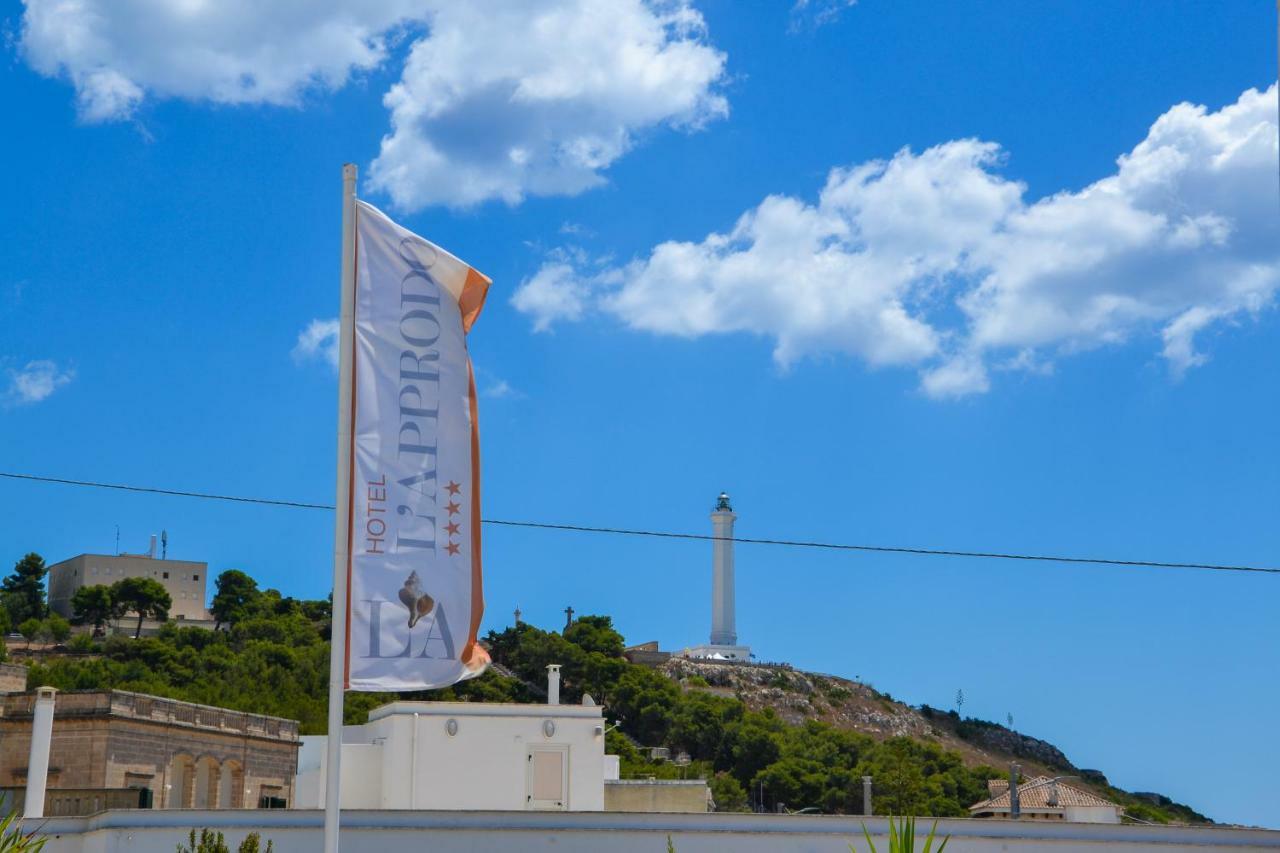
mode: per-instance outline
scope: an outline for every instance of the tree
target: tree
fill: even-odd
[[[231,569],[220,573],[215,582],[216,592],[212,600],[210,610],[216,620],[215,631],[224,623],[236,623],[247,617],[262,595],[255,580],[242,571]]]
[[[598,652],[609,657],[621,657],[624,647],[624,641],[621,635],[613,628],[612,619],[608,616],[587,615],[578,617],[564,632],[563,637],[588,652]]]
[[[729,773],[722,771],[715,774],[708,782],[717,812],[744,812],[749,810],[747,794],[740,783]]]
[[[71,631],[71,625],[67,620],[56,614],[51,614],[45,621],[45,630],[55,643],[63,643],[70,637]]]
[[[121,616],[122,612],[114,600],[110,588],[104,585],[92,585],[79,588],[73,596],[71,602],[75,624],[89,624],[93,626],[95,634],[101,634],[106,623]]]
[[[43,630],[44,624],[40,619],[31,618],[22,622],[18,627],[19,633],[26,639],[28,649],[31,643]]]
[[[41,556],[33,552],[27,554],[15,564],[13,573],[0,582],[0,596],[9,615],[11,624],[20,624],[30,619],[42,619],[46,613],[44,578],[47,572],[45,562]]]
[[[112,600],[125,612],[136,612],[138,617],[135,633],[135,639],[139,638],[144,619],[149,617],[161,621],[166,621],[172,602],[170,595],[159,582],[151,578],[129,577],[115,583],[110,589]]]

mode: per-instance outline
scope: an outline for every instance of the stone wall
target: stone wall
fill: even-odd
[[[256,807],[264,793],[291,802],[299,742],[297,722],[120,691],[59,694],[56,700],[50,758],[49,789],[150,787],[157,808],[203,807],[208,808]],[[0,698],[0,785],[25,785],[34,696],[20,695]]]
[[[616,812],[670,813],[704,813],[708,811],[709,800],[707,783],[701,780],[605,780],[604,805],[605,811]]]
[[[24,693],[26,691],[27,671],[25,666],[15,664],[3,663],[0,667],[0,694]]]

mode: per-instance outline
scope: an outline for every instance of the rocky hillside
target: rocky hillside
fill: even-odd
[[[956,713],[903,704],[865,684],[830,675],[807,673],[786,666],[733,664],[672,658],[660,667],[660,671],[687,689],[699,689],[739,699],[752,710],[771,709],[790,724],[815,719],[882,739],[901,735],[934,742],[961,755],[967,765],[1006,768],[1014,760],[1020,764],[1024,775],[1072,775],[1080,778],[1073,782],[1124,804],[1129,814],[1141,818],[1144,803],[1157,803],[1189,823],[1212,822],[1193,810],[1154,793],[1132,794],[1110,785],[1101,771],[1077,768],[1060,749],[1047,742],[987,721],[960,718]]]

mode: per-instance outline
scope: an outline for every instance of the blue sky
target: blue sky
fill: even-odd
[[[1280,565],[1276,290],[1278,281],[1274,10],[1272,3],[923,3],[616,3],[606,15],[586,0],[457,9],[426,0],[385,0],[355,14],[325,2],[286,11],[246,4],[82,3],[96,18],[36,0],[2,6],[9,48],[0,83],[10,118],[1,141],[9,201],[0,210],[0,470],[322,502],[333,499],[335,373],[303,333],[336,315],[341,162],[360,164],[363,196],[495,279],[471,342],[481,387],[486,517],[703,532],[715,493],[733,494],[741,536],[1225,563]],[[739,633],[764,658],[863,679],[908,702],[948,706],[963,688],[966,714],[1014,723],[1129,789],[1162,791],[1221,820],[1276,826],[1277,588],[1273,577],[738,547]],[[140,547],[166,528],[172,556],[243,569],[294,596],[328,593],[329,514],[0,481],[0,554],[75,555]],[[628,639],[677,647],[705,640],[709,622],[709,544],[487,528],[487,627],[506,626],[517,603],[532,623],[558,626],[564,607],[612,614]]]

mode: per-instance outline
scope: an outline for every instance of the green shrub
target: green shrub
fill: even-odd
[[[178,853],[231,853],[227,845],[223,833],[204,828],[199,831],[198,837],[195,828],[190,831],[188,839],[188,845],[178,844],[176,849]],[[237,853],[273,853],[273,843],[268,841],[264,852],[260,849],[261,839],[259,833],[250,833],[237,848]]]
[[[80,633],[73,636],[69,641],[68,646],[71,650],[79,652],[92,652],[98,650],[98,645],[90,634],[86,633]]]

